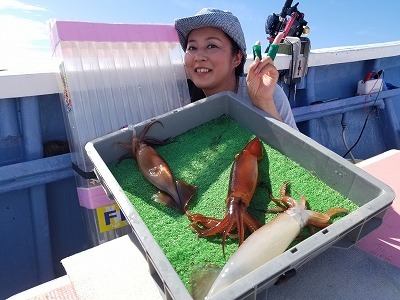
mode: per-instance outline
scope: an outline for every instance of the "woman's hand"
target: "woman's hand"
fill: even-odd
[[[274,65],[273,60],[267,56],[261,60],[257,57],[250,67],[246,78],[247,88],[250,98],[255,106],[263,110],[273,116],[279,120],[282,120],[276,108],[273,97],[273,94],[275,90],[279,75],[278,71]]]

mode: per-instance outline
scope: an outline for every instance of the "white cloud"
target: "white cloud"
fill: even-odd
[[[42,22],[23,18],[16,17],[11,15],[0,15],[0,26],[3,30],[0,31],[0,40],[10,41],[14,47],[29,47],[31,42],[43,40],[48,38],[46,22]]]
[[[13,9],[27,11],[47,11],[46,9],[39,6],[29,5],[30,4],[25,4],[22,2],[15,0],[2,0],[0,3],[0,9]]]
[[[48,26],[46,20],[39,20],[40,16],[36,16],[35,19],[30,19],[30,14],[21,14],[17,12],[30,13],[34,11],[40,11],[45,12],[48,10],[43,7],[25,4],[22,2],[14,0],[0,0],[0,10],[6,10],[6,13],[0,14],[0,69],[14,69],[18,66],[19,69],[24,67],[29,68],[50,57],[50,47]]]

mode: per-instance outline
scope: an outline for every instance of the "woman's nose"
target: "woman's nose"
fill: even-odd
[[[194,59],[196,61],[205,61],[207,58],[204,51],[203,50],[200,50],[196,51]]]

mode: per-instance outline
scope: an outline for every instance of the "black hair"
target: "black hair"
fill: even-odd
[[[188,85],[191,102],[194,102],[201,99],[205,98],[206,96],[203,90],[199,88],[195,85],[191,79],[187,79],[187,83]]]
[[[241,62],[235,69],[235,74],[237,77],[243,75],[244,65],[246,61],[246,57],[244,53],[241,54],[243,54]],[[229,35],[225,33],[226,35],[229,39],[231,43],[232,47],[232,54],[235,55],[242,51],[241,50],[239,46]]]

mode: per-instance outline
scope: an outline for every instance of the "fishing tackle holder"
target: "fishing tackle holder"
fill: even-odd
[[[278,53],[291,55],[288,71],[284,72],[283,77],[284,83],[290,85],[301,82],[301,79],[306,75],[308,67],[308,59],[310,51],[310,39],[301,36],[309,32],[308,23],[304,18],[304,13],[300,12],[298,9],[299,2],[292,6],[293,0],[286,0],[281,12],[278,14],[273,13],[267,17],[265,25],[265,31],[268,36],[267,38],[270,43],[265,52],[268,53],[269,47],[274,40],[278,33],[283,33],[283,41],[279,45]]]
[[[278,53],[284,54],[291,55],[291,58],[287,72],[284,73],[283,79],[285,84],[300,83],[303,77],[307,74],[308,66],[308,62],[311,46],[310,40],[305,37],[295,37],[287,36],[284,40],[280,45]]]

